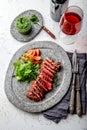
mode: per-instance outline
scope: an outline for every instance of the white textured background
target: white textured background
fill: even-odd
[[[53,122],[44,118],[41,114],[37,114],[37,115],[24,112],[18,109],[11,104],[8,100],[5,94],[4,89],[4,81],[7,68],[10,61],[13,55],[17,49],[24,45],[26,43],[21,43],[15,40],[10,34],[10,25],[13,19],[20,13],[28,9],[35,9],[39,11],[43,14],[44,22],[45,25],[55,34],[57,38],[56,40],[52,40],[44,31],[40,31],[42,32],[32,41],[44,40],[48,40],[55,41],[56,43],[61,45],[65,50],[69,50],[72,51],[76,48],[81,52],[85,51],[86,53],[87,51],[87,0],[70,0],[70,5],[77,5],[81,7],[83,9],[84,13],[84,17],[82,29],[79,35],[80,40],[79,38],[78,40],[75,44],[71,45],[67,45],[61,44],[59,43],[58,36],[59,28],[58,23],[54,22],[50,17],[50,0],[0,0],[0,130],[49,130],[75,130],[87,130],[87,115],[80,118],[76,115],[71,116],[70,114],[66,120],[59,121],[61,122],[58,124],[56,124]]]

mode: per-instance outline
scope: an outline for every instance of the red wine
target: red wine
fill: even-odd
[[[81,28],[81,17],[77,14],[73,12],[68,12],[67,14],[66,12],[62,18],[61,22],[60,23],[61,30],[66,34],[71,35],[73,35],[79,32]]]

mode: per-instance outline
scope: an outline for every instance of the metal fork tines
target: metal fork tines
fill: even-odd
[[[74,54],[73,52],[72,61],[72,73],[78,73],[78,67],[77,60],[78,62],[77,57],[77,50],[75,50]]]

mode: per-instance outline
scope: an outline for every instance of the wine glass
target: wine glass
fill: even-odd
[[[83,18],[83,12],[81,8],[77,6],[71,6],[67,8],[62,16],[60,20],[60,25],[59,23],[60,28],[59,37],[60,41],[66,44],[74,43],[78,35],[76,35],[80,32],[82,24]]]

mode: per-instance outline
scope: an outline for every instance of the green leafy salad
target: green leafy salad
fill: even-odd
[[[14,63],[15,72],[14,75],[17,79],[18,80],[22,81],[29,82],[32,80],[35,80],[37,77],[39,73],[40,64],[36,64],[32,63],[28,58],[26,61],[27,62],[24,62],[20,59],[15,62]]]

